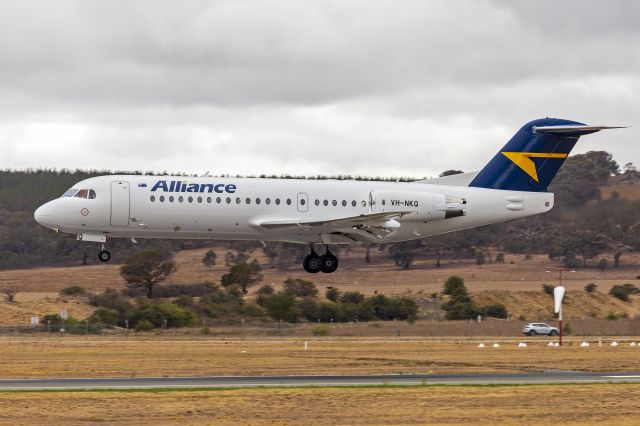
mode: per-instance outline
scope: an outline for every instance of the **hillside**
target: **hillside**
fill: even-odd
[[[279,285],[287,278],[302,278],[312,280],[322,293],[329,286],[336,287],[343,291],[359,291],[368,295],[379,293],[390,295],[408,294],[425,299],[433,293],[439,293],[445,280],[452,275],[462,276],[478,304],[503,303],[514,318],[543,319],[551,317],[552,298],[542,292],[542,283],[556,284],[558,262],[550,261],[547,256],[538,255],[527,261],[522,255],[507,255],[504,264],[492,263],[478,267],[473,260],[445,261],[441,268],[436,268],[432,260],[417,260],[412,270],[399,270],[387,256],[376,252],[372,254],[372,263],[365,263],[363,248],[355,248],[342,256],[342,267],[334,274],[309,275],[296,268],[284,272],[268,266],[268,261],[260,251],[254,252],[256,258],[265,266],[263,283]],[[56,295],[61,289],[74,285],[82,286],[93,292],[100,292],[109,287],[124,288],[124,282],[119,274],[119,265],[105,265],[0,271],[0,288],[14,287],[19,290],[16,303],[0,302],[0,323],[27,323],[30,316],[58,312],[61,307],[67,308],[72,316],[85,318],[94,308],[72,298],[61,298]],[[579,269],[574,272],[565,272],[564,284],[569,291],[565,310],[567,318],[605,317],[609,313],[626,313],[631,316],[640,314],[640,299],[625,303],[606,295],[613,284],[638,283],[640,254],[632,254],[623,266],[603,272],[596,269]],[[210,270],[201,263],[206,249],[182,250],[175,257],[179,269],[166,281],[172,283],[219,282],[221,275],[229,270],[222,261]],[[583,291],[584,286],[592,282],[598,285],[598,292],[590,295]],[[218,259],[224,259],[225,249],[216,249]],[[256,290],[257,286],[250,289],[250,298]]]

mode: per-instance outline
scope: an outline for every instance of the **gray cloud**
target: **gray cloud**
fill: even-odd
[[[608,149],[622,162],[640,162],[640,153],[632,144],[639,137],[637,113],[640,109],[640,26],[640,4],[622,1],[508,1],[345,1],[299,2],[294,0],[264,1],[103,2],[62,0],[57,2],[15,1],[0,4],[0,167],[68,167],[234,173],[352,174],[426,176],[453,167],[479,169],[524,122],[543,116],[558,116],[592,123],[636,125],[631,129],[592,136],[581,141],[577,150]]]

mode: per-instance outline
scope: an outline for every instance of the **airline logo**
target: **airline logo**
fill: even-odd
[[[507,158],[515,164],[534,180],[539,183],[536,166],[532,158],[552,158],[563,159],[567,157],[568,153],[541,153],[519,152],[502,152]]]
[[[237,186],[233,184],[196,183],[189,183],[186,181],[172,181],[168,182],[165,180],[160,180],[155,183],[151,190],[153,192],[159,191],[166,192],[209,193],[235,193]]]

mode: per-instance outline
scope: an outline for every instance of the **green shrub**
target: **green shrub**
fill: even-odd
[[[504,319],[508,318],[508,312],[505,306],[499,303],[494,303],[496,304],[491,304],[483,307],[482,310],[485,317],[488,317]]]
[[[78,286],[71,286],[65,288],[61,290],[59,294],[62,296],[82,296],[86,295],[86,290],[84,287]]]
[[[138,322],[137,322],[135,327],[135,331],[139,332],[144,331],[149,331],[154,329],[154,326],[150,321],[146,320],[142,320]]]
[[[191,326],[195,323],[195,316],[192,312],[171,303],[151,304],[143,303],[136,306],[132,316],[133,323],[137,325],[140,321],[147,321],[157,328],[162,327],[166,321],[167,328]]]
[[[87,320],[92,324],[103,324],[109,326],[113,326],[117,325],[118,321],[118,312],[115,310],[103,307],[99,307]]]
[[[353,291],[355,292],[346,292],[341,295],[339,299],[340,303],[350,303],[357,304],[362,303],[365,299],[365,295],[357,291]]]
[[[313,327],[311,331],[313,336],[326,336],[330,335],[331,331],[331,327],[327,325],[321,324],[322,325],[317,325]]]
[[[301,279],[290,279],[285,280],[284,285],[284,292],[292,295],[295,297],[316,297],[318,293],[317,289],[313,282]]]
[[[588,293],[593,293],[596,291],[597,285],[594,283],[588,283],[584,288],[584,290]]]
[[[464,281],[461,277],[457,276],[451,276],[444,282],[442,294],[451,295],[449,296],[468,295],[467,290]]]
[[[276,321],[297,322],[299,318],[300,312],[295,299],[293,295],[283,292],[278,292],[268,297],[265,303],[264,307],[268,315]]]
[[[619,299],[623,301],[629,301],[630,296],[634,294],[638,293],[638,288],[631,284],[626,284],[620,285],[613,285],[608,294]]]

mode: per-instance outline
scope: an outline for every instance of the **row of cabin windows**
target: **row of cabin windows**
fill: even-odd
[[[223,197],[206,197],[206,199],[200,196],[196,198],[189,196],[186,198],[187,202],[192,203],[196,200],[198,204],[205,202],[210,204],[214,202],[218,204],[225,202],[231,205],[233,201],[231,197],[226,197],[223,201]],[[157,201],[162,202],[167,201],[171,203],[176,202],[176,197],[172,196],[165,197],[164,195],[157,197],[151,194],[150,199],[151,203]],[[180,196],[177,197],[177,202],[183,203],[186,197]],[[241,204],[243,200],[239,197],[235,197],[235,204]],[[263,200],[266,205],[270,205],[272,201],[269,197]],[[263,202],[260,197],[255,199],[255,204],[259,205]],[[288,197],[285,201],[286,205],[291,205],[293,200]],[[246,204],[251,204],[252,199],[248,197],[244,200]],[[302,206],[306,205],[306,201],[303,197],[299,201]],[[280,198],[276,198],[273,202],[277,205],[281,204]],[[324,206],[329,206],[329,200],[325,200],[321,201]],[[332,200],[331,203],[334,207],[338,205],[338,200]],[[346,207],[349,203],[345,200],[342,200],[342,206]],[[353,200],[352,199],[351,204],[355,208],[357,205],[357,201]],[[320,200],[316,198],[315,205],[318,206],[321,204]],[[365,206],[366,202],[362,200],[362,205]]]

